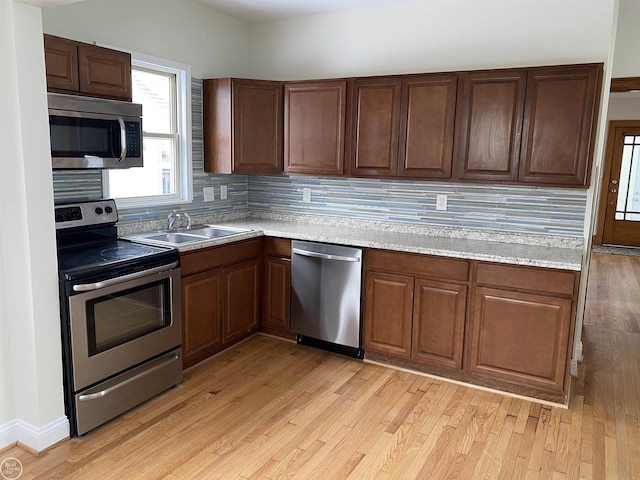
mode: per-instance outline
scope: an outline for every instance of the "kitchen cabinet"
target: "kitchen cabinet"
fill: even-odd
[[[463,180],[492,181],[569,186],[587,186],[593,149],[602,65],[583,65],[461,73],[457,111],[457,131],[454,156],[456,160],[457,178]]]
[[[367,354],[374,352],[411,360],[427,365],[460,370],[462,366],[464,339],[464,327],[466,319],[467,289],[471,264],[466,260],[448,259],[423,255],[399,253],[380,250],[366,250],[364,333],[364,349]]]
[[[258,328],[260,315],[261,287],[262,239],[252,239],[231,244],[212,247],[181,253],[183,346],[183,367],[189,367],[255,332]]]
[[[350,132],[349,174],[356,176],[370,176],[381,177],[396,176],[397,167],[398,144],[400,125],[401,93],[402,81],[400,77],[370,78],[357,79],[349,82],[350,100]]]
[[[470,371],[485,376],[504,380],[527,387],[566,393],[568,358],[572,335],[572,323],[579,273],[538,268],[480,263],[478,267],[476,285],[474,290],[475,300],[470,346]]]
[[[266,174],[281,174],[283,169],[283,87],[281,82],[227,78],[221,79],[208,79],[203,81],[204,170],[211,173]]]
[[[44,46],[47,84],[48,90],[53,92],[84,95],[131,101],[132,97],[131,64],[131,54],[45,34],[44,39]]]
[[[525,70],[500,70],[483,72],[467,72],[461,73],[456,117],[458,125],[455,146],[455,154],[458,179],[467,180],[498,181],[513,181],[517,179],[527,75]]]
[[[411,75],[401,77],[361,78],[349,82],[350,97],[349,108],[350,127],[349,144],[349,174],[355,176],[433,178],[451,178],[457,78],[455,74]]]
[[[291,338],[296,336],[289,331],[290,308],[291,262],[291,241],[287,239],[266,237],[264,244],[264,276],[263,281],[264,289],[262,325],[261,330],[268,333]]]
[[[599,95],[601,70],[599,66],[585,65],[569,67],[552,67],[531,70],[528,74],[520,164],[518,180],[525,183],[554,184],[572,186],[588,185],[589,168],[593,154],[594,138],[597,122],[597,99]]]
[[[400,134],[400,145],[398,159],[398,176],[412,178],[451,179],[452,166],[456,99],[457,95],[457,74],[430,74],[404,77],[402,83],[402,106],[403,110]]]
[[[284,89],[284,172],[290,174],[301,174],[335,176],[344,175],[344,165],[346,96],[346,81],[341,80],[311,82],[285,83]]]

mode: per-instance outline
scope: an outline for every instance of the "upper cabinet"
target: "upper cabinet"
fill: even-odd
[[[350,82],[350,119],[349,174],[356,176],[434,178],[451,179],[451,173],[457,78],[457,74],[435,74],[398,77],[374,78],[361,78]]]
[[[395,176],[397,172],[397,163],[401,102],[401,89],[402,81],[400,77],[390,77],[386,78],[365,78],[349,81],[350,96],[349,101],[350,113],[349,136],[350,144],[348,154],[350,175],[359,176]]]
[[[371,77],[292,82],[271,82],[225,79],[204,81],[205,171],[219,173],[276,174],[428,179],[580,187],[588,186],[597,118],[603,64],[578,65]]]
[[[529,72],[527,83],[527,92],[518,178],[520,182],[579,186],[588,184],[589,168],[593,152],[594,137],[597,121],[597,98],[599,97],[601,68],[597,65],[536,69]]]
[[[461,74],[457,114],[457,133],[455,153],[457,165],[457,178],[466,180],[509,181],[516,181],[520,147],[520,143],[525,99],[526,71],[511,70],[487,72],[468,72]]]
[[[220,79],[203,80],[203,104],[204,149],[205,171],[216,173],[266,174],[281,174],[283,166],[283,87],[281,82],[224,78]]]
[[[49,91],[62,93],[77,94],[131,101],[132,95],[131,70],[131,54],[45,34],[44,43],[47,85]]]
[[[431,74],[405,77],[402,82],[402,115],[400,133],[400,143],[398,159],[398,176],[403,177],[443,179],[451,179],[457,80],[457,74]]]
[[[455,154],[458,179],[465,180],[517,182],[543,185],[584,186],[588,184],[597,115],[601,69],[601,65],[585,65],[482,72],[468,72],[461,75],[457,115],[457,132]]]
[[[346,81],[342,80],[286,83],[284,89],[284,172],[292,174],[329,175],[343,175],[344,171],[345,118],[346,112]]]

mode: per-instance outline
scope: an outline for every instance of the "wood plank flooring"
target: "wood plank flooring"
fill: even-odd
[[[66,441],[37,457],[15,446],[0,453],[0,458],[17,457],[25,467],[21,479],[315,479],[553,479],[640,479],[640,334],[637,329],[640,258],[609,255],[594,255],[585,322],[586,361],[583,376],[573,384],[570,409],[557,408],[369,364],[259,335],[187,371],[184,383],[81,438]]]

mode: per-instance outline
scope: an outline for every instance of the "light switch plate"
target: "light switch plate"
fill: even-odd
[[[303,202],[308,203],[312,202],[311,201],[311,188],[306,187],[304,188],[303,189]]]
[[[442,211],[446,211],[447,209],[448,198],[446,194],[437,194],[436,199],[436,210]]]
[[[220,188],[220,196],[221,200],[226,200],[228,197],[228,193],[227,186],[225,185],[221,185]]]
[[[212,202],[215,200],[214,187],[204,187],[203,189],[203,193],[204,201],[207,202]]]

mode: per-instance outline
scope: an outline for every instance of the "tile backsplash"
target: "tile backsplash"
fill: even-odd
[[[209,213],[242,213],[248,209],[281,213],[314,214],[385,221],[497,230],[503,232],[535,233],[578,237],[582,237],[587,196],[586,190],[498,185],[480,185],[402,180],[382,180],[311,177],[217,175],[204,173],[202,117],[202,80],[192,78],[192,119],[193,203],[178,206],[192,214]],[[54,171],[53,178],[54,197],[56,201],[83,198],[95,199],[102,198],[102,177],[100,171]],[[172,206],[120,209],[120,219],[124,222],[163,219],[172,211]],[[435,208],[437,194],[447,194],[448,206],[447,211],[440,211]],[[214,187],[216,201],[204,202],[203,187]],[[228,200],[220,200],[220,188],[224,184],[228,189]],[[309,203],[303,201],[304,188],[310,189],[311,195]]]
[[[582,237],[586,205],[586,191],[581,189],[558,189],[525,186],[481,185],[408,181],[306,177],[270,177],[248,176],[249,209],[288,213],[312,213],[335,216],[398,222],[496,230],[506,232],[534,233]],[[447,211],[436,210],[436,194],[447,194]],[[304,188],[311,189],[310,203],[304,201]]]

